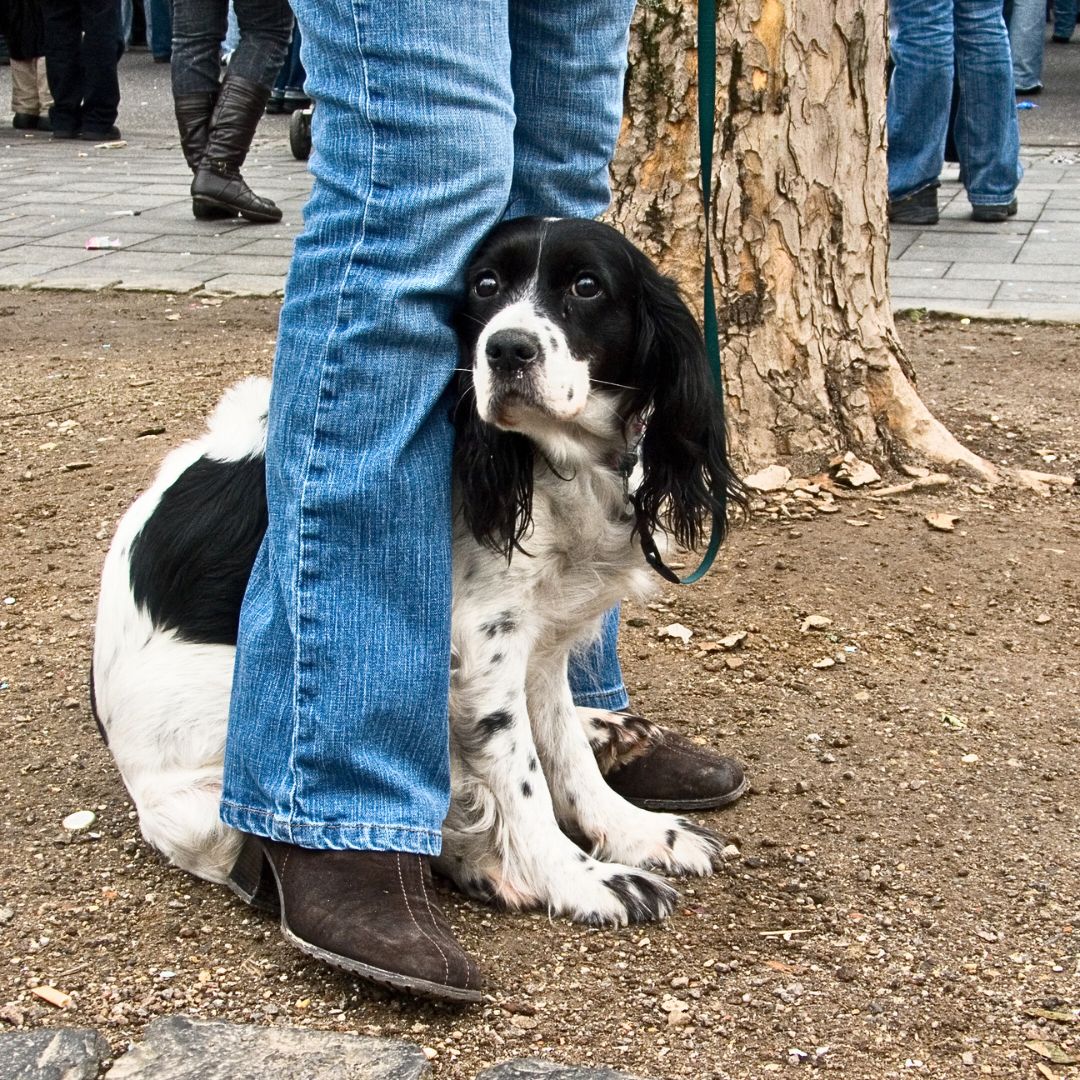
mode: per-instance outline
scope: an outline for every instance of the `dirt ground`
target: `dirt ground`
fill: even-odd
[[[389,999],[292,952],[273,925],[224,892],[163,865],[141,841],[128,798],[89,717],[86,687],[98,571],[116,521],[168,448],[197,430],[222,388],[244,373],[269,371],[276,313],[273,302],[27,292],[0,294],[0,492],[3,534],[0,623],[0,728],[4,760],[0,856],[0,1026],[96,1025],[119,1052],[154,1015],[175,1013],[402,1037],[431,1048],[436,1078],[467,1078],[489,1062],[525,1055],[611,1067],[658,1080],[833,1074],[845,1077],[1080,1077],[1080,725],[1079,496],[987,491],[960,479],[941,491],[843,501],[840,512],[803,519],[760,515],[735,532],[708,581],[689,590],[661,589],[653,606],[627,608],[622,650],[636,710],[740,756],[752,776],[753,792],[732,809],[701,817],[740,849],[712,879],[683,882],[680,910],[665,924],[599,931],[534,914],[508,915],[445,893],[452,924],[486,970],[489,1000],[469,1010]],[[1080,464],[1080,328],[925,321],[901,324],[926,400],[972,447],[995,460],[1074,475]],[[60,820],[83,808],[98,814],[90,833],[66,834]],[[45,982],[72,996],[62,1012],[30,993]],[[936,511],[959,516],[953,533],[933,531],[923,518]],[[673,621],[695,631],[689,645],[657,635]],[[730,654],[711,643],[741,630],[747,638]],[[832,620],[824,630],[799,632],[809,613]]]

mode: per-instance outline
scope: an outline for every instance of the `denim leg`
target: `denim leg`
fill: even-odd
[[[1053,34],[1055,38],[1070,40],[1076,28],[1077,22],[1078,7],[1077,0],[1053,0],[1052,8],[1053,12]]]
[[[226,0],[185,0],[174,5],[172,15],[172,48],[171,83],[174,96],[211,92],[216,93],[220,85],[221,62],[220,57],[221,42],[226,32]]]
[[[169,57],[172,49],[172,25],[171,4],[166,0],[146,0],[145,7],[147,26],[148,44],[154,57]]]
[[[288,275],[273,376],[266,463],[269,523],[242,609],[224,773],[222,820],[235,827],[312,848],[360,848],[436,853],[449,800],[448,731],[452,434],[446,390],[459,359],[450,317],[463,288],[460,273],[472,249],[504,213],[510,189],[514,122],[505,3],[416,0],[407,4],[353,0],[296,0],[309,91],[314,99],[312,171],[316,180]]]
[[[629,697],[625,686],[617,652],[620,609],[617,605],[606,612],[603,619],[599,638],[585,647],[571,654],[568,675],[573,699],[576,705],[598,709],[623,710],[629,707]]]
[[[507,217],[531,215],[597,217],[610,203],[609,169],[620,127],[630,21],[635,5],[633,0],[599,3],[594,0],[511,0],[509,18],[512,78],[518,122],[514,142],[514,177]],[[570,683],[577,705],[621,710],[629,704],[617,654],[619,612],[617,607],[606,614],[600,637],[588,648],[571,656]]]
[[[994,0],[955,0],[956,63],[960,90],[954,133],[963,179],[971,205],[1002,205],[1011,202],[1022,174],[1019,158],[1020,144],[1007,35],[1001,5]]]
[[[1028,90],[1042,86],[1042,76],[1046,15],[1046,0],[1012,0],[1008,23],[1008,39],[1011,49],[1014,82],[1015,90]],[[1002,6],[997,5],[998,13]]]
[[[953,85],[954,53],[953,0],[893,0],[890,6],[890,31],[894,64],[887,101],[888,154],[888,195],[891,200],[903,199],[937,182],[942,169]]]
[[[272,85],[285,60],[292,32],[293,14],[287,0],[235,0],[235,10],[240,29],[239,42],[229,61],[228,72],[231,76],[241,77],[269,89]]]

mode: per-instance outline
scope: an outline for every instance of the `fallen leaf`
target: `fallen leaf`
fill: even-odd
[[[1080,1064],[1080,1058],[1075,1057],[1055,1044],[1042,1040],[1027,1040],[1024,1045],[1035,1053],[1058,1065],[1073,1065]]]

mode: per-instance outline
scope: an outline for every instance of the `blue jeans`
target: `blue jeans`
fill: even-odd
[[[1053,14],[1053,34],[1055,38],[1069,40],[1075,31],[1077,23],[1078,9],[1077,0],[1053,0],[1052,8]]]
[[[146,0],[145,7],[148,46],[154,57],[161,58],[170,57],[172,48],[172,23],[171,4],[166,0]]]
[[[312,848],[365,848],[436,854],[449,799],[448,735],[452,436],[448,388],[459,360],[450,318],[463,288],[461,271],[475,244],[507,214],[598,215],[609,203],[608,166],[618,132],[632,0],[481,0],[462,6],[439,0],[297,0],[308,92],[315,101],[311,166],[315,181],[286,285],[268,421],[267,472],[269,523],[242,609],[226,752],[222,819],[236,828]],[[600,704],[626,705],[609,616],[604,650],[574,678]]]
[[[1046,18],[1046,0],[1006,0],[1004,8],[1008,29],[1014,73],[1014,86],[1017,91],[1029,91],[1042,85],[1042,74],[1045,40]]]
[[[889,11],[894,65],[887,102],[889,199],[896,201],[937,183],[943,165],[955,71],[960,90],[954,136],[961,167],[961,177],[973,206],[1009,204],[1022,174],[1019,159],[1019,131],[1016,116],[1009,46],[1000,0],[893,0]]]

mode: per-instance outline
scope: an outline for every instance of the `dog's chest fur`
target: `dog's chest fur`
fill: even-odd
[[[510,614],[509,622],[544,652],[564,648],[593,636],[597,618],[628,595],[643,595],[651,586],[650,575],[643,565],[622,476],[610,469],[584,465],[559,476],[541,464],[535,482],[532,525],[508,564],[503,556],[478,546],[459,523],[454,571],[454,648],[458,657],[467,662],[478,649],[486,649],[494,619]],[[507,612],[508,598],[513,598],[514,611]]]

